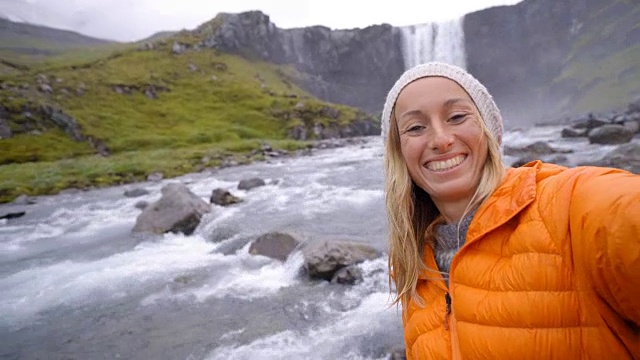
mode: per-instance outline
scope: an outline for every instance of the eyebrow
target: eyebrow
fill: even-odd
[[[446,101],[445,100],[444,106],[451,106],[459,102],[470,103],[468,104],[473,104],[473,102],[467,99],[461,98],[454,98]]]

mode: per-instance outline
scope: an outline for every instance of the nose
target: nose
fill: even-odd
[[[432,136],[430,147],[433,150],[440,153],[443,153],[449,150],[452,146],[454,142],[454,137],[452,132],[448,129],[446,125],[442,124],[438,124],[438,126],[434,126]]]

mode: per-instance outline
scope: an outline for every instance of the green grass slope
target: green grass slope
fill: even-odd
[[[75,63],[66,59],[0,76],[0,123],[3,117],[13,136],[0,140],[0,202],[8,201],[20,194],[50,194],[69,187],[85,188],[142,180],[150,173],[160,171],[169,177],[217,165],[230,156],[238,156],[241,161],[252,161],[251,154],[266,141],[276,148],[291,150],[307,146],[304,142],[293,141],[290,135],[293,130],[303,128],[313,138],[313,126],[340,127],[360,120],[373,121],[370,116],[356,109],[322,102],[310,96],[288,80],[295,73],[290,69],[209,50],[189,50],[179,54],[174,53],[171,46],[174,41],[188,42],[189,35],[185,33],[157,43],[153,47],[127,48],[90,62]]]
[[[571,50],[568,55],[562,72],[554,81],[552,86],[556,88],[558,94],[562,94],[559,107],[566,113],[577,114],[593,111],[605,112],[625,107],[629,101],[640,95],[638,84],[640,84],[640,6],[633,7],[631,11],[626,11],[632,0],[613,0],[596,5],[589,16],[580,23],[575,24],[575,39]]]

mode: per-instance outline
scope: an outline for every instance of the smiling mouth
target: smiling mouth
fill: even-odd
[[[455,167],[459,165],[466,157],[466,155],[461,155],[454,157],[445,161],[433,161],[426,164],[427,169],[434,171],[445,171]]]

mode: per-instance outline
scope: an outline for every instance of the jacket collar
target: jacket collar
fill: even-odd
[[[474,242],[487,233],[497,228],[507,222],[535,200],[537,184],[536,176],[542,167],[541,161],[535,161],[518,168],[509,168],[500,184],[491,196],[484,202],[480,206],[470,225],[463,248]],[[446,286],[440,273],[436,271],[437,267],[431,246],[427,245],[424,250],[423,262],[427,268],[422,270],[419,275],[419,279],[434,280],[446,291]]]
[[[508,169],[501,183],[491,196],[480,206],[473,220],[470,225],[465,244],[471,243],[482,236],[507,222],[535,200],[537,184],[536,177],[542,166],[540,161],[529,163],[522,167]]]

